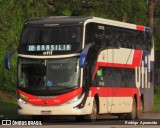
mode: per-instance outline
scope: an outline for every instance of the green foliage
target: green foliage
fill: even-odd
[[[0,48],[0,77],[1,75],[0,80],[1,85],[0,86],[0,90],[6,90],[4,91],[8,92],[12,94],[15,94],[16,92],[15,88],[16,86],[16,67],[17,61],[16,63],[17,55],[14,55],[11,59],[12,64],[11,65],[11,70],[9,70],[5,69],[5,63],[4,65],[5,56],[7,52],[7,49],[5,45],[1,45]]]
[[[145,0],[133,0],[135,1],[127,0],[100,0],[102,1],[96,0],[61,0],[63,1],[49,0],[52,1],[53,10],[53,14],[58,15],[62,15],[66,16],[66,15],[70,16],[79,15],[87,16],[89,15],[94,16],[111,19],[121,21],[133,23],[137,24],[146,25],[147,23],[147,5]]]
[[[127,0],[119,0],[121,1],[115,0],[109,0],[108,6],[105,11],[107,12],[107,18],[115,20],[123,21],[127,21],[128,20],[128,16],[129,16],[131,9],[131,5],[133,5],[129,3],[131,2]]]
[[[155,38],[154,36],[154,44],[155,50],[160,50],[160,36],[156,36]]]
[[[2,0],[0,6],[0,40],[0,44],[6,44],[10,46],[10,48],[16,48],[18,44],[18,41],[20,36],[20,32],[22,28],[24,21],[33,17],[39,17],[47,15],[47,12],[48,8],[46,8],[47,4],[47,3],[45,0],[41,1],[30,0],[26,2],[27,1],[15,0]]]
[[[154,90],[154,93],[160,97],[160,92],[159,94],[160,90],[160,86],[156,86]],[[159,99],[159,101],[160,101],[160,100]]]
[[[20,35],[24,22],[29,19],[35,17],[47,16],[50,9],[51,11],[52,7],[49,7],[49,6],[46,0],[37,1],[33,0],[24,1],[22,0],[0,0],[0,77],[1,75],[0,80],[1,85],[0,86],[0,90],[4,90],[10,93],[14,94],[16,93],[15,89],[16,85],[16,72],[17,66],[16,68],[17,62],[17,55],[14,55],[11,60],[11,70],[6,70],[4,64],[4,58],[7,53],[13,49],[16,49],[18,46]]]
[[[16,103],[10,102],[0,101],[0,115],[1,115],[0,119],[7,119],[5,118],[12,119],[21,119],[21,117],[22,116],[18,115],[17,110],[18,107]]]
[[[129,17],[128,18],[130,19],[127,21],[131,23],[144,25],[146,26],[148,22],[147,17],[148,19],[147,15],[148,11],[147,9],[148,9],[147,5],[146,0],[136,0],[132,1],[129,1],[133,3],[132,4]]]
[[[159,94],[160,90],[160,87],[158,86],[156,86],[154,92],[155,93],[154,96],[154,106],[152,110],[152,112],[160,112],[160,99],[159,101],[160,97],[160,92]]]
[[[22,22],[23,22],[22,19],[21,14],[22,16],[22,12],[21,10],[22,8],[20,7],[16,4],[15,4],[14,0],[5,0],[2,2],[4,3],[0,5],[1,6],[0,9],[0,29],[1,27],[0,31],[1,35],[0,33],[0,44],[7,44],[9,47],[14,48],[16,47],[18,42],[17,41],[19,38],[19,31],[21,30]]]

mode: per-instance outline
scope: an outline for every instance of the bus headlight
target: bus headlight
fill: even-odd
[[[75,97],[67,102],[65,103],[70,104],[74,102],[75,102],[84,96],[84,95],[79,94],[79,95]]]
[[[24,104],[28,103],[27,102],[20,98],[19,97],[18,101]]]

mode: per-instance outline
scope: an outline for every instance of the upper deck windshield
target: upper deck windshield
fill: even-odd
[[[79,62],[77,57],[72,57],[74,58],[57,59],[51,60],[53,59],[38,59],[40,60],[34,59],[27,59],[19,58],[18,65],[18,87],[22,89],[22,90],[32,94],[39,95],[54,95],[68,91],[76,88],[79,87],[80,83],[79,84],[80,76],[80,72],[78,64]]]
[[[64,54],[68,53],[68,54],[80,52],[81,51],[82,41],[82,29],[83,27],[79,25],[75,26],[57,26],[53,27],[46,26],[48,27],[42,26],[44,27],[29,26],[25,26],[22,33],[19,48],[19,53],[22,54],[39,54],[39,55],[43,54],[44,51],[52,51],[52,49],[48,49],[38,50],[28,51],[27,48],[28,46],[26,45],[40,45],[38,46],[46,45],[56,47],[60,46],[62,47],[68,45],[72,47],[68,50],[67,50],[64,48],[54,48],[54,55],[59,54]]]

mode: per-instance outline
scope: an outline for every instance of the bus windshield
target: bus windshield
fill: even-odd
[[[29,59],[19,58],[18,69],[18,85],[20,88],[32,90],[48,90],[71,89],[79,86],[79,81],[80,73],[78,63],[78,58],[74,57],[75,58],[56,59],[39,59],[41,60],[33,59]]]
[[[41,54],[41,52],[45,51],[53,50],[54,51],[54,55],[57,54],[62,54],[79,52],[81,51],[82,37],[82,26],[69,26],[43,27],[29,26],[25,26],[22,33],[20,41],[19,49],[19,53],[24,54]],[[35,49],[31,51],[28,50],[28,45],[52,45],[54,46],[65,45],[63,46],[70,45],[71,47],[72,48],[66,51],[64,48],[58,49],[59,48],[49,49],[44,49],[41,51],[41,49]]]

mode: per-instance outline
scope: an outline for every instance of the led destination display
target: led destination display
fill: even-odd
[[[44,51],[71,51],[71,45],[69,44],[53,45],[54,44],[48,45],[43,45],[45,44],[41,45],[35,45],[29,44],[28,46],[27,44],[27,49],[25,49],[29,52]]]

